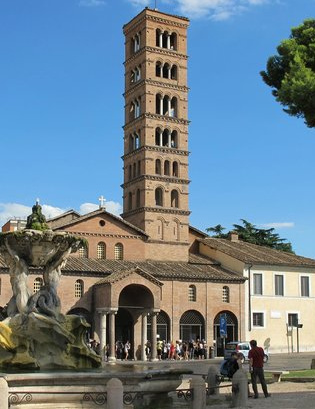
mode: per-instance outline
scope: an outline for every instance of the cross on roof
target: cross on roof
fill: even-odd
[[[106,199],[102,196],[104,195],[101,195],[98,200],[99,200],[100,204],[99,206],[101,210],[103,207],[105,210],[105,203]]]

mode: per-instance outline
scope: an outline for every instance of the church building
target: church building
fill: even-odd
[[[253,312],[260,313],[263,307],[265,320],[256,335],[261,343],[268,335],[267,325],[270,314],[266,305],[259,304],[259,311],[255,311],[255,297],[251,296],[253,273],[247,273],[252,261],[246,259],[242,245],[231,234],[231,240],[216,241],[189,224],[189,182],[187,52],[187,31],[189,22],[187,18],[164,13],[147,7],[123,27],[125,39],[125,106],[123,171],[123,214],[118,217],[106,211],[102,199],[98,210],[82,215],[72,210],[47,221],[52,230],[68,232],[86,239],[88,245],[69,258],[63,272],[58,290],[63,312],[83,315],[91,326],[91,337],[99,340],[102,350],[109,344],[109,360],[115,361],[115,343],[130,341],[132,348],[130,357],[146,360],[145,347],[148,340],[154,346],[158,340],[175,341],[205,340],[208,346],[214,346],[217,354],[222,354],[224,341],[243,340],[251,336],[250,324]],[[12,296],[8,269],[0,255],[0,306],[4,307]],[[269,249],[268,269],[273,278],[282,253]],[[29,286],[35,293],[42,285],[41,272],[33,269],[29,277]],[[304,266],[310,275],[314,273],[315,261],[308,259]],[[220,317],[224,317],[226,324],[226,337],[222,338],[220,332]],[[288,317],[274,305],[274,315],[285,321]],[[19,225],[8,222],[2,229],[7,231]],[[302,258],[296,257],[287,261],[299,265]],[[151,359],[156,360],[156,348],[152,347]],[[265,266],[262,255],[256,264]],[[314,340],[309,340],[307,345],[315,344]],[[273,251],[279,255],[272,257]],[[285,261],[280,265],[285,269]],[[281,342],[286,343],[285,335]]]

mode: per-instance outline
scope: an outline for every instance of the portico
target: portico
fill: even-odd
[[[157,336],[157,316],[160,311],[161,289],[163,284],[148,273],[137,267],[137,268],[120,274],[114,273],[103,279],[95,285],[95,293],[96,309],[98,316],[98,330],[102,357],[105,359],[105,349],[107,344],[109,349],[109,355],[108,360],[112,362],[116,360],[116,341],[124,342],[131,341],[131,356],[137,359],[146,360],[146,354],[145,350],[147,341],[151,341],[151,360],[157,360],[155,347]],[[150,331],[148,334],[148,315],[151,319]]]

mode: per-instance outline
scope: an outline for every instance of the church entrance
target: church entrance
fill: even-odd
[[[116,318],[115,323],[115,329],[117,348],[117,359],[123,359],[124,355],[123,351],[122,344],[124,345],[127,341],[131,342],[134,338],[133,331],[134,322],[131,313],[125,308],[119,308]],[[133,356],[133,349],[134,345],[131,344],[130,356]]]
[[[124,345],[128,340],[131,344],[131,348],[129,352],[129,358],[134,358],[136,351],[143,342],[141,339],[141,330],[139,326],[142,321],[142,314],[148,315],[153,308],[154,304],[153,296],[150,290],[142,285],[130,284],[125,287],[121,292],[119,298],[119,305],[116,320],[115,331],[116,337],[116,341],[122,342]]]

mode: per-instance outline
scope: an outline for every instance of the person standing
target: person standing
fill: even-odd
[[[257,340],[251,340],[250,343],[251,348],[248,355],[249,359],[249,370],[250,370],[252,386],[254,394],[254,398],[256,399],[260,396],[258,395],[257,382],[257,377],[261,384],[263,392],[266,398],[271,396],[268,391],[264,375],[263,363],[264,355],[264,350],[260,347],[257,346]]]

